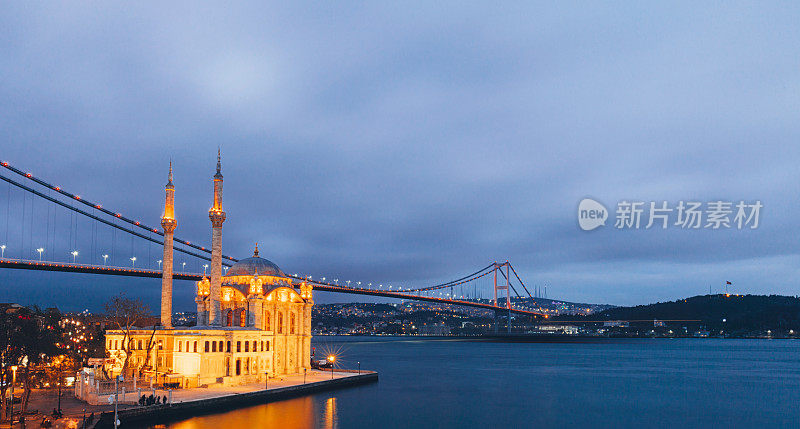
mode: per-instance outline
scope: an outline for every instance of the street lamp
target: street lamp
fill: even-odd
[[[14,392],[14,388],[16,377],[16,372],[18,368],[16,365],[15,366],[11,366],[12,374],[13,374],[12,378],[11,393],[11,407],[10,405],[11,426],[12,428],[14,422],[13,418],[14,412],[13,414]]]
[[[76,257],[78,256],[79,252],[77,250],[73,250],[71,253],[71,254],[73,257],[73,263],[77,262],[76,261]]]
[[[268,390],[268,373],[269,375],[268,371],[266,372],[265,373],[265,391]]]
[[[361,283],[363,282],[359,281],[357,283],[358,288],[361,288]]]
[[[104,260],[103,264],[105,267],[107,260],[107,259],[109,256],[108,254],[103,254],[105,255],[102,255],[103,260]]]
[[[4,244],[2,245],[0,245],[0,258],[4,258],[4,252],[6,248],[6,245]]]
[[[225,274],[227,274],[227,270],[231,267],[226,266],[224,267],[223,268],[225,272]]]
[[[306,380],[307,368],[304,368],[304,379],[303,384],[306,384]]]
[[[204,264],[203,266],[204,270],[204,277],[206,274],[206,269],[208,268],[208,264]]]
[[[39,254],[39,260],[41,263],[42,259],[42,253],[45,249],[41,247],[39,248],[36,249],[36,250]]]
[[[185,268],[186,262],[182,262],[182,272],[185,272]]]
[[[132,268],[135,267],[135,262],[137,258],[135,256],[130,258],[129,258],[132,262]]]
[[[159,269],[161,269],[162,260],[158,259],[160,260],[157,260],[158,266],[159,264]]]
[[[348,280],[346,282],[349,288],[351,282],[352,281]]]
[[[336,359],[335,355],[329,355],[327,358],[328,361],[331,365],[331,379],[335,378],[334,377],[333,369],[334,369],[333,365],[334,365]]]

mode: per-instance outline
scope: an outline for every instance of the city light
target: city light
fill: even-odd
[[[108,254],[104,254],[105,255],[102,255],[103,260],[103,264],[105,267],[107,260],[107,259],[109,256]]]
[[[132,267],[135,267],[135,262],[137,258],[135,256],[130,258],[128,259],[130,259],[132,263]]]
[[[42,259],[42,253],[43,253],[45,249],[41,247],[39,248],[36,249],[36,250],[39,254],[39,260],[41,263]]]
[[[77,262],[76,261],[76,257],[78,256],[79,252],[77,250],[73,250],[71,253],[71,254],[73,258],[73,263]]]
[[[4,244],[2,245],[0,245],[0,258],[4,258],[4,252],[6,248],[6,245]]]

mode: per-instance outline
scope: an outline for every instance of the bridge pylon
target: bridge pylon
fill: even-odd
[[[494,261],[493,274],[494,296],[494,300],[493,302],[495,307],[502,308],[499,304],[498,299],[498,291],[505,291],[505,308],[508,312],[507,327],[507,332],[511,334],[511,304],[510,302],[511,298],[510,293],[511,289],[510,284],[510,263],[507,261],[501,264]],[[505,278],[505,284],[498,284],[497,277],[497,271],[506,268],[506,274],[501,273]],[[498,311],[495,311],[495,332],[498,332],[498,328],[497,315]]]

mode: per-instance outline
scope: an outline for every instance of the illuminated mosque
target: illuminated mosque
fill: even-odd
[[[196,283],[197,326],[172,328],[173,235],[177,225],[174,210],[174,189],[171,164],[167,183],[164,213],[161,220],[164,236],[160,327],[156,329],[134,329],[128,338],[124,330],[108,330],[106,337],[106,350],[114,362],[111,367],[112,373],[121,373],[127,353],[124,344],[129,340],[130,352],[128,370],[151,375],[159,383],[170,383],[184,387],[248,384],[290,374],[301,373],[311,368],[311,310],[313,303],[311,284],[299,283],[299,293],[291,281],[277,265],[259,256],[257,244],[252,257],[239,260],[222,275],[222,226],[227,217],[222,207],[222,187],[221,161],[218,153],[214,187],[213,205],[209,211],[212,228],[212,246],[209,278],[204,277]]]

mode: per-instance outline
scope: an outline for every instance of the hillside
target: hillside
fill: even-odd
[[[778,332],[791,330],[800,331],[800,299],[796,297],[773,295],[768,296],[758,295],[706,295],[692,297],[682,300],[629,307],[617,307],[605,310],[586,317],[587,320],[699,320],[701,325],[712,331],[723,330],[728,332],[773,330]],[[681,324],[678,322],[669,324]]]

